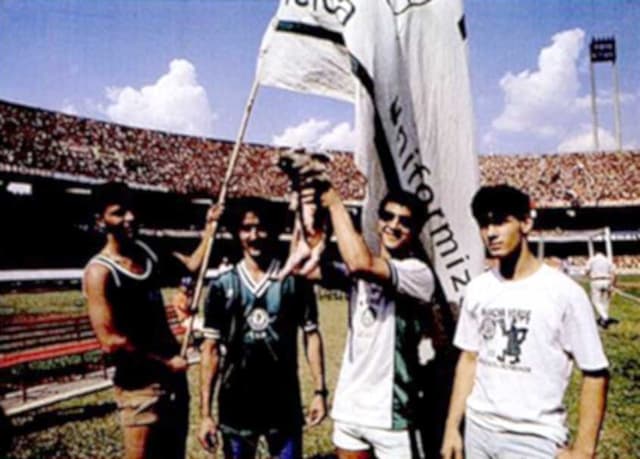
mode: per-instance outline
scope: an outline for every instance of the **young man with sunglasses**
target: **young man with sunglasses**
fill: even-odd
[[[205,248],[204,240],[211,234],[213,221],[219,219],[221,208],[210,208],[202,241],[189,257],[180,253],[164,254],[153,250],[138,238],[132,192],[125,183],[110,182],[94,188],[93,194],[96,227],[104,238],[104,245],[98,254],[91,259],[84,271],[83,290],[87,300],[90,320],[96,335],[104,350],[112,356],[115,367],[114,388],[124,435],[124,455],[127,459],[140,458],[184,458],[188,426],[189,397],[186,375],[187,361],[179,355],[179,345],[169,326],[160,289],[167,274],[198,270],[203,259]]]
[[[260,436],[266,437],[270,456],[285,459],[298,459],[302,457],[302,429],[303,421],[297,363],[297,348],[298,330],[303,329],[306,353],[315,387],[307,419],[308,426],[316,426],[326,415],[326,393],[322,341],[318,327],[315,295],[311,284],[305,278],[290,276],[278,280],[279,263],[275,255],[277,234],[268,201],[247,198],[239,207],[235,224],[235,233],[242,249],[242,259],[234,266],[219,274],[211,283],[205,306],[201,368],[201,423],[198,437],[203,447],[209,451],[215,450],[217,431],[221,432],[225,457],[235,459],[254,458]],[[218,402],[219,422],[215,421],[212,412],[212,396],[219,375],[220,379]]]
[[[593,458],[605,409],[608,378],[608,365],[597,330],[591,305],[583,289],[562,272],[544,264],[533,255],[528,247],[527,236],[533,227],[529,197],[521,191],[506,185],[482,187],[473,198],[472,209],[488,254],[498,260],[498,266],[479,276],[468,285],[453,344],[461,349],[441,453],[444,459],[471,459],[506,458]],[[579,403],[580,418],[576,438],[572,446],[568,446],[563,399],[574,361],[582,371],[582,381]],[[465,418],[464,448],[459,429],[463,414]]]
[[[414,248],[423,223],[423,204],[413,195],[400,191],[390,193],[380,202],[377,232],[380,242],[376,251],[369,248],[360,233],[355,229],[350,215],[336,190],[326,182],[320,190],[310,189],[303,190],[303,200],[318,199],[321,205],[329,212],[341,260],[337,262],[324,261],[312,275],[328,288],[341,289],[349,294],[349,329],[331,414],[334,421],[333,441],[340,459],[405,459],[421,456],[415,424],[415,409],[417,397],[418,348],[422,335],[421,323],[434,290],[434,279],[429,267],[418,257]]]

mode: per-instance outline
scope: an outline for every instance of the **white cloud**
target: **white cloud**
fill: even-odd
[[[104,111],[110,120],[118,123],[140,127],[193,135],[212,135],[215,116],[209,103],[205,89],[198,83],[196,70],[192,63],[183,59],[175,59],[171,61],[168,73],[159,77],[155,83],[138,89],[130,87],[106,87],[106,96],[109,102]]]
[[[333,129],[325,133],[319,140],[319,145],[321,150],[330,150],[353,151],[355,148],[355,130],[351,128],[349,123],[343,122],[334,127]]]
[[[500,81],[500,85],[504,92],[505,100],[504,110],[492,123],[493,128],[497,131],[534,133],[542,137],[552,137],[562,135],[562,127],[568,116],[576,115],[576,101],[580,87],[578,76],[578,58],[584,43],[584,31],[577,28],[555,34],[552,38],[552,44],[540,51],[538,59],[538,68],[534,71],[526,70],[515,75],[509,71]]]
[[[604,106],[614,106],[614,94],[612,90],[599,90],[596,99],[596,104],[598,109]],[[619,99],[620,105],[629,105],[634,103],[638,99],[639,95],[636,93],[621,92],[619,95]],[[588,110],[591,110],[591,94],[589,93],[577,98],[575,102],[576,108]]]
[[[79,112],[78,111],[72,103],[66,99],[65,99],[61,108],[60,109],[61,112],[70,115],[77,116]]]
[[[277,146],[287,146],[296,148],[305,147],[310,147],[315,146],[318,138],[324,130],[328,128],[330,124],[329,121],[311,118],[296,126],[287,127],[282,134],[273,136],[273,144]]]
[[[557,148],[557,152],[586,152],[595,150],[592,127],[586,125],[581,126],[581,131],[570,136],[560,143]],[[617,142],[613,134],[607,130],[602,128],[598,128],[598,133],[599,151],[613,151],[617,149]]]
[[[317,120],[313,117],[295,126],[288,127],[279,135],[273,135],[272,143],[277,146],[288,146],[296,148],[303,147],[315,150],[343,150],[352,151],[355,146],[355,132],[346,121],[331,127],[331,123],[326,120]]]

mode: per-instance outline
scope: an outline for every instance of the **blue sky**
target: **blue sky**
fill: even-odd
[[[4,0],[0,2],[0,99],[126,124],[228,139],[234,139],[254,74],[256,55],[264,31],[277,6],[277,0],[76,0]],[[640,35],[636,30],[640,21],[640,0],[465,0],[478,152],[513,153],[588,150],[592,147],[587,44],[592,36],[616,35],[618,45],[618,67],[622,104],[622,134],[624,146],[636,149],[640,144]],[[274,89],[261,88],[245,139],[259,143],[302,144],[323,148],[349,148],[353,141],[353,107],[341,102]],[[607,63],[596,66],[602,147],[615,148],[612,96],[612,68]]]

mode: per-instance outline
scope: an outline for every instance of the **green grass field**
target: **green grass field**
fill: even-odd
[[[112,458],[121,456],[121,434],[113,407],[111,390],[76,399],[47,408],[42,411],[12,419],[18,431],[8,458]],[[620,323],[601,333],[612,367],[612,376],[607,414],[597,457],[605,459],[624,459],[640,457],[640,335],[640,305],[616,295],[612,307],[612,315],[620,319]],[[326,300],[320,303],[320,317],[325,345],[327,374],[329,387],[334,387],[340,363],[346,328],[346,309],[343,302]],[[0,305],[22,312],[83,312],[77,301],[82,301],[78,291],[46,294],[10,295],[0,297]],[[327,420],[320,426],[305,432],[304,457],[321,458],[331,454],[333,448],[330,441],[331,421]],[[192,398],[192,411],[188,450],[188,458],[207,458],[199,446],[195,437],[198,419],[198,396],[197,387],[198,365],[189,370]],[[570,424],[573,429],[577,421],[576,400],[579,377],[575,374],[567,397]],[[311,391],[311,384],[305,361],[301,358],[300,363],[303,394],[306,403]],[[624,291],[640,297],[640,277],[624,278]]]

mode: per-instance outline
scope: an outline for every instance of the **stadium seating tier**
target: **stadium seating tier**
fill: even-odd
[[[233,146],[232,142],[128,127],[0,101],[0,168],[7,172],[45,176],[63,175],[86,181],[105,180],[122,180],[151,188],[185,194],[203,194],[214,195],[218,192]],[[533,155],[501,155],[479,156],[482,182],[488,184],[506,182],[528,191],[538,207],[620,206],[640,204],[640,151]],[[247,144],[242,147],[229,189],[231,196],[258,195],[273,198],[283,198],[288,190],[287,177],[275,166],[278,148],[264,145]],[[331,174],[336,187],[345,199],[359,201],[364,197],[365,180],[357,170],[350,152],[332,152]]]

